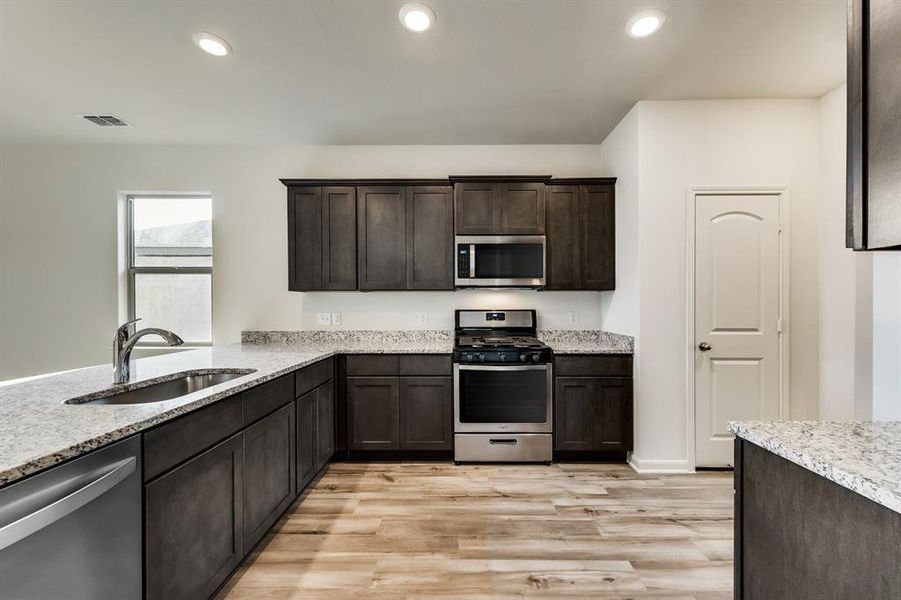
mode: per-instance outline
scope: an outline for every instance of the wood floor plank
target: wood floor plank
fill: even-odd
[[[656,476],[640,475],[624,464],[466,465],[397,462],[393,463],[332,463],[280,521],[218,595],[232,600],[245,598],[419,600],[501,600],[529,598],[717,600],[732,596],[732,473]]]

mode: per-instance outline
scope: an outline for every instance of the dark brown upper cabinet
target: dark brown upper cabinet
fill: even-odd
[[[452,187],[448,186],[412,186],[406,188],[407,229],[406,288],[418,290],[452,290],[454,283],[453,226],[454,219]]]
[[[898,107],[901,103],[901,35],[901,3],[887,1],[849,0],[847,50],[848,54],[846,246],[858,250],[901,249],[901,171],[898,167],[901,150],[901,121],[898,117]]]
[[[289,289],[295,291],[336,290],[454,290],[454,235],[547,235],[547,289],[564,290],[614,290],[614,190],[615,178],[574,178],[554,179],[549,176],[469,176],[444,179],[360,179],[356,180],[282,179],[288,190]]]
[[[358,188],[358,250],[359,290],[443,290],[453,289],[453,207],[450,186],[373,186]]]
[[[357,290],[357,219],[356,188],[344,186],[297,187],[291,186],[288,195],[289,289],[293,291],[332,290]]]
[[[497,185],[489,182],[473,182],[471,183],[458,183],[454,185],[455,205],[455,230],[458,235],[489,235],[495,233],[494,208]]]
[[[547,289],[562,290],[615,290],[615,192],[613,183],[582,185],[566,183],[548,185],[546,205],[547,239]]]
[[[545,233],[545,179],[500,181],[495,178],[488,178],[484,180],[474,180],[457,178],[454,183],[455,197],[455,230],[457,235],[540,235]]]
[[[407,223],[406,196],[404,187],[373,186],[358,188],[358,258],[359,290],[397,290],[406,288]]]

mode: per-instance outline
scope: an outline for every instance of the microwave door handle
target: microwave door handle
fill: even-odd
[[[475,244],[470,244],[469,246],[470,278],[476,278],[476,267]]]

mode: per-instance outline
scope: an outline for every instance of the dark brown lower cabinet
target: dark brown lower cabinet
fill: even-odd
[[[735,599],[740,600],[776,599],[785,600],[842,600],[852,598],[886,600],[901,598],[901,562],[896,555],[901,544],[901,515],[809,470],[742,439],[735,441]]]
[[[297,441],[296,445],[297,467],[297,491],[299,492],[312,480],[316,473],[317,445],[316,433],[318,422],[317,417],[317,393],[315,389],[308,392],[296,400],[296,413],[297,423],[296,427]]]
[[[293,501],[295,493],[296,454],[296,430],[295,403],[290,403],[248,428],[244,432],[244,552],[248,552]]]
[[[399,427],[399,377],[347,377],[348,445],[350,450],[396,450],[400,448]]]
[[[420,377],[347,377],[347,386],[349,450],[451,450],[453,446],[453,389],[451,377],[424,376]]]
[[[334,381],[330,380],[300,397],[296,400],[297,472],[297,489],[298,493],[310,482],[334,454],[335,420],[335,406]]]
[[[316,389],[316,402],[317,418],[316,471],[320,470],[331,458],[334,453],[335,425],[335,391],[334,381],[329,381]]]
[[[244,454],[243,433],[238,433],[146,485],[145,492],[145,548],[146,598],[187,599],[207,598],[220,586],[243,557],[244,493]]]
[[[401,377],[400,381],[399,400],[400,446],[401,450],[453,450],[453,386],[451,377]]]
[[[556,377],[555,382],[555,449],[562,451],[601,451],[623,452],[632,450],[633,431],[632,414],[633,379],[626,377]]]

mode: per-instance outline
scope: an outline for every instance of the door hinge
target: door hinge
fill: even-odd
[[[778,320],[777,318],[777,333],[782,333],[783,331],[783,319],[779,318]]]

